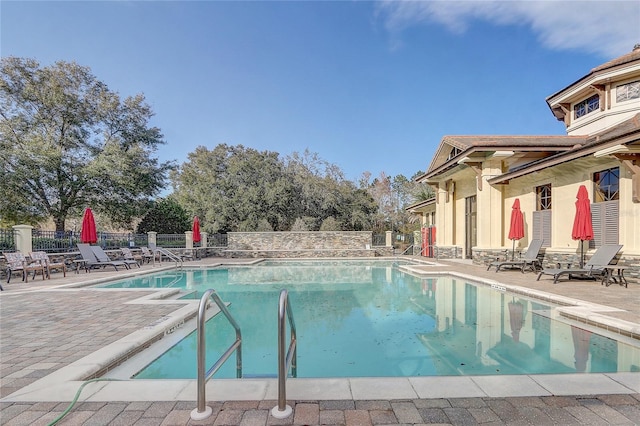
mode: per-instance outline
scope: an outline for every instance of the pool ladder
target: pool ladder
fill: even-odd
[[[212,408],[206,405],[206,383],[236,350],[236,378],[242,378],[242,369],[241,330],[227,309],[224,303],[212,288],[205,292],[200,301],[197,319],[197,407],[191,413],[191,419],[196,420],[202,420],[208,418],[212,413]],[[285,418],[292,414],[292,408],[286,404],[286,385],[287,371],[291,368],[293,378],[297,376],[297,342],[296,329],[287,290],[283,289],[280,294],[278,309],[278,405],[273,408],[271,412],[273,416],[280,419]],[[205,329],[205,314],[209,303],[209,299],[213,300],[234,328],[236,332],[236,340],[205,374],[205,354],[206,350]],[[285,314],[290,326],[290,341],[288,350],[285,357],[286,324]]]

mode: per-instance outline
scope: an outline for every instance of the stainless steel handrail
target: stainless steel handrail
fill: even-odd
[[[182,258],[176,255],[170,251],[162,247],[159,247],[153,244],[150,244],[150,248],[153,250],[154,254],[153,260],[153,264],[155,267],[155,258],[156,258],[155,254],[158,253],[160,254],[160,261],[162,260],[161,257],[163,255],[176,262],[176,267],[177,269],[179,263],[180,268],[184,267],[183,266],[183,262]]]
[[[205,393],[206,383],[236,350],[236,374],[237,378],[242,378],[242,369],[241,330],[214,289],[210,289],[205,292],[200,301],[197,319],[197,408],[191,411],[191,418],[194,420],[201,420],[209,417],[212,413],[211,407],[206,406],[206,397]],[[205,374],[205,354],[206,350],[205,327],[205,315],[209,302],[209,297],[213,300],[234,328],[236,332],[236,340]]]
[[[293,411],[291,407],[286,404],[286,385],[287,373],[291,367],[292,376],[297,378],[297,339],[295,323],[291,307],[286,289],[282,289],[280,295],[278,309],[278,405],[273,408],[271,412],[274,417],[282,419],[288,417]],[[285,348],[286,332],[285,313],[288,320],[290,328],[290,342],[285,358]]]

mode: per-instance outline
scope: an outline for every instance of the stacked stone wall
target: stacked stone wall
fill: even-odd
[[[228,246],[224,253],[226,257],[283,258],[320,257],[370,257],[378,255],[380,247],[372,247],[372,231],[354,231],[350,232],[332,231],[292,231],[290,232],[236,232],[228,234]]]
[[[580,253],[555,252],[549,249],[542,249],[539,256],[541,263],[544,268],[557,268],[559,264],[561,268],[576,267],[580,264]],[[473,264],[488,266],[492,262],[498,260],[507,260],[511,258],[511,250],[499,250],[489,249],[477,250],[473,249]],[[632,282],[640,283],[640,256],[635,256],[625,255],[623,251],[614,262],[621,266],[629,267],[625,271],[625,277]],[[590,258],[591,254],[585,255],[585,263]],[[519,258],[519,253],[517,249],[515,259]]]

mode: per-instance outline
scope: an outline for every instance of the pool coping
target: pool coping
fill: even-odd
[[[572,374],[570,383],[566,374],[485,376],[448,376],[389,378],[345,378],[323,379],[289,378],[287,382],[287,398],[298,400],[351,400],[530,396],[590,394],[619,394],[640,393],[640,373],[601,373]],[[196,401],[196,380],[140,380],[102,379],[86,384],[86,380],[101,374],[147,346],[152,342],[171,333],[195,315],[199,300],[189,299],[171,299],[178,289],[157,289],[151,294],[148,289],[122,289],[117,291],[146,292],[143,296],[130,300],[127,304],[175,304],[178,309],[146,326],[60,369],[1,399],[2,402],[30,402],[71,401],[83,384],[82,401],[158,401],[163,400]],[[607,317],[599,313],[618,309],[517,286],[505,285],[492,280],[454,271],[428,269],[438,265],[430,262],[422,265],[401,265],[401,269],[421,276],[448,275],[486,285],[497,286],[537,299],[549,301],[566,306],[558,309],[567,317],[626,335],[636,336],[640,334],[636,324]],[[240,400],[276,400],[278,395],[277,379],[215,379],[207,383],[207,399],[213,401]],[[84,287],[112,281],[114,279],[105,278],[57,287]],[[149,274],[149,271],[134,271],[118,279]],[[223,265],[222,263],[188,268],[193,269],[211,268]],[[156,268],[153,273],[173,268]],[[107,288],[95,288],[96,291],[111,291]],[[265,259],[246,262],[252,264]]]

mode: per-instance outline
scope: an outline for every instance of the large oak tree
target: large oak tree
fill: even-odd
[[[34,223],[53,218],[57,230],[64,230],[66,217],[80,213],[84,207],[89,207],[105,213],[117,224],[128,225],[132,217],[139,214],[142,205],[162,189],[168,172],[173,166],[170,162],[161,163],[152,156],[159,145],[164,143],[160,129],[148,125],[153,113],[142,94],[123,99],[95,77],[89,69],[72,62],[60,62],[42,67],[36,60],[11,57],[1,59],[0,83],[0,217],[6,222],[21,222]]]

